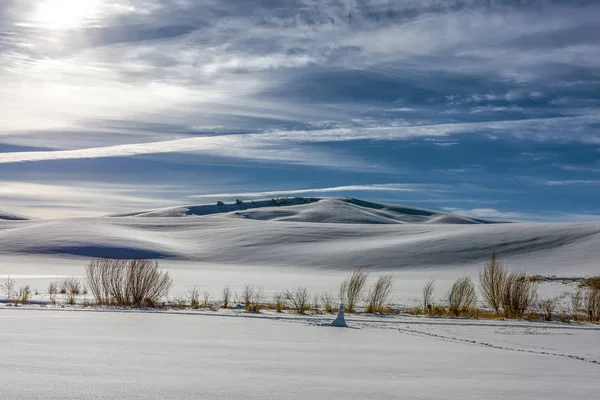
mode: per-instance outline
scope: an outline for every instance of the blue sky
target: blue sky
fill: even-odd
[[[523,1],[247,0],[241,1],[142,0],[3,0],[0,4],[0,209],[40,217],[84,216],[230,199],[292,195],[354,197],[425,207],[476,216],[515,220],[600,221],[600,26],[600,4],[596,1]]]

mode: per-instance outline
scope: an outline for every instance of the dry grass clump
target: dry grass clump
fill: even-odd
[[[346,312],[352,313],[356,311],[356,305],[362,298],[364,294],[364,290],[369,274],[367,271],[360,269],[356,269],[350,277],[343,281],[340,287],[340,299],[345,304],[346,308],[345,307]]]
[[[464,313],[469,309],[474,308],[477,299],[474,285],[472,281],[469,277],[457,279],[454,283],[448,294],[447,299],[450,311],[453,315],[458,316]]]
[[[593,277],[591,278],[587,278],[583,280],[580,284],[580,287],[584,288],[595,289],[600,290],[600,277]]]
[[[479,277],[480,289],[484,302],[489,306],[499,315],[502,306],[504,287],[506,280],[507,272],[497,258],[496,253],[492,253],[491,260],[480,272]]]
[[[370,313],[383,313],[386,309],[386,304],[391,293],[392,289],[393,282],[393,278],[390,274],[385,276],[380,276],[377,280],[372,288],[369,292],[367,296],[367,307],[365,312]]]
[[[91,292],[95,299],[97,304],[114,304],[124,306],[155,306],[159,299],[167,296],[172,284],[169,274],[161,270],[156,261],[144,259],[129,260],[111,259],[104,258],[91,261],[86,267],[86,278]]]
[[[303,314],[310,309],[310,297],[308,291],[305,287],[298,287],[286,291],[285,297],[287,301],[291,303],[293,310],[299,314]]]
[[[28,304],[31,294],[31,290],[29,285],[26,285],[26,286],[19,288],[15,300],[15,304],[18,304],[19,302],[24,305]]]
[[[434,279],[430,279],[423,288],[422,291],[422,296],[421,300],[422,302],[421,307],[422,305],[423,310],[428,310],[432,308],[433,300],[433,295],[435,287],[435,281]]]

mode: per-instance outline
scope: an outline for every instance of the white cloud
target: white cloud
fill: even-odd
[[[425,190],[426,185],[410,184],[372,184],[368,185],[352,185],[331,187],[323,188],[280,190],[253,192],[231,193],[206,194],[189,196],[193,198],[237,198],[241,197],[249,198],[253,198],[277,196],[294,195],[317,193],[354,192],[366,191],[385,192],[416,192]]]

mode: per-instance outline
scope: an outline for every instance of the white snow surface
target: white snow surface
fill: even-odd
[[[325,326],[333,317],[307,317],[189,312],[130,312],[56,311],[38,309],[10,309],[0,306],[0,398],[9,400],[130,399],[393,399],[597,399],[600,356],[598,345],[599,327],[544,323],[475,321],[404,318],[348,317],[349,329]]]
[[[186,217],[114,217],[19,221],[0,221],[0,257],[16,255],[147,258],[194,261],[222,265],[272,266],[277,267],[307,267],[336,270],[362,267],[385,270],[481,265],[494,250],[513,266],[535,273],[545,274],[555,272],[566,275],[594,273],[600,255],[600,223],[504,223],[498,224],[468,223],[463,219],[446,214],[418,215],[427,211],[397,207],[406,213],[394,216],[403,223],[379,223],[385,215],[390,219],[393,212],[386,209],[369,208],[370,216],[364,209],[344,200],[330,199],[296,206],[274,207]],[[379,222],[370,223],[373,218]]]

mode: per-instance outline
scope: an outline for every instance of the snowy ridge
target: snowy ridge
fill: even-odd
[[[0,220],[16,221],[17,220],[29,220],[30,218],[23,216],[18,214],[10,213],[0,210]]]
[[[234,216],[250,219],[263,220],[326,223],[381,224],[416,223],[457,224],[472,224],[493,223],[493,221],[477,219],[413,207],[383,204],[351,198],[344,199],[326,198],[309,198],[297,197],[288,199],[253,200],[236,203],[210,204],[169,208],[114,215],[114,217],[172,217],[201,216],[230,213]]]

